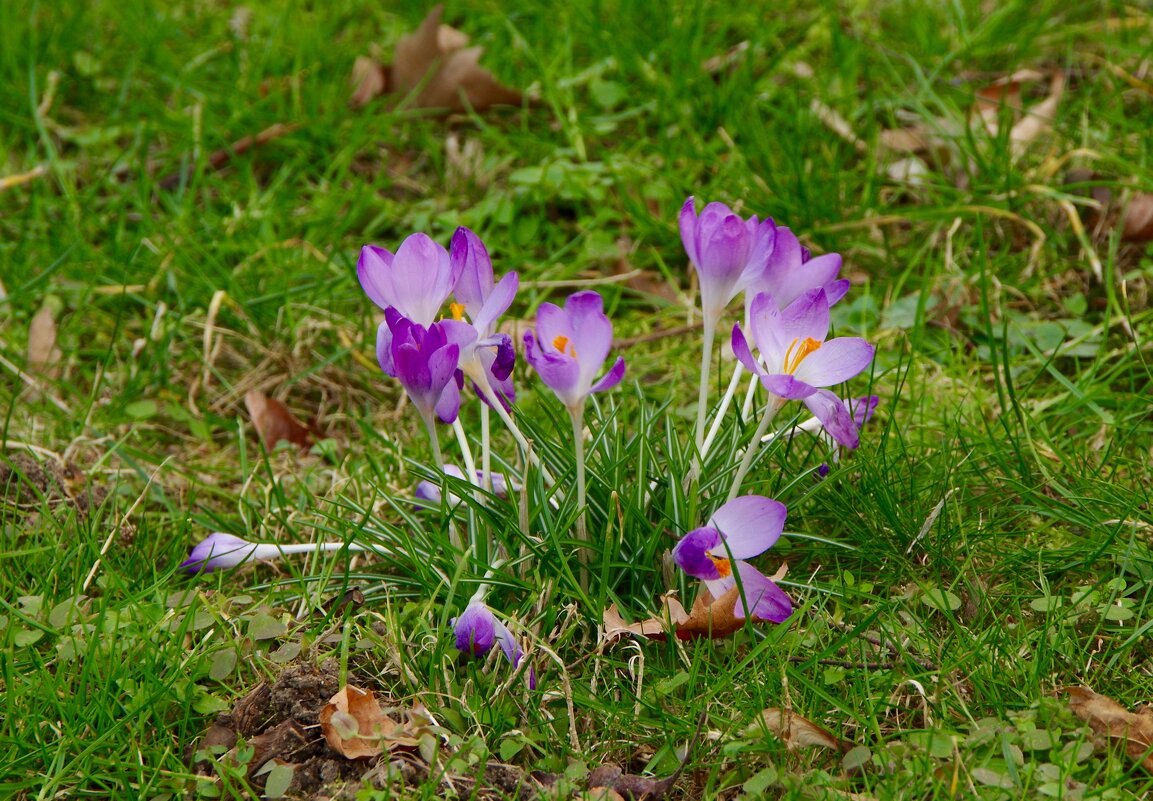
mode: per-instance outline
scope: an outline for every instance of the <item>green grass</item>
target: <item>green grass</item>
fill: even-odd
[[[743,6],[715,3],[454,3],[445,17],[487,48],[484,63],[505,83],[537,93],[531,107],[447,121],[418,111],[348,110],[350,65],[375,42],[390,47],[427,12],[421,3],[255,3],[243,37],[230,30],[231,7],[204,3],[44,4],[16,1],[0,23],[0,179],[44,166],[46,175],[0,192],[0,475],[7,475],[0,497],[0,796],[20,798],[196,796],[213,783],[192,775],[186,754],[216,715],[289,660],[335,658],[404,702],[423,701],[460,745],[531,768],[579,772],[609,760],[668,776],[707,711],[704,733],[680,786],[684,797],[830,797],[1139,798],[1152,782],[1122,751],[1099,746],[1068,710],[1062,687],[1083,682],[1131,707],[1153,696],[1148,632],[1153,611],[1150,257],[1112,230],[1089,231],[1104,272],[1100,282],[1057,200],[1084,201],[1066,171],[1089,166],[1109,188],[1152,186],[1151,104],[1140,75],[1149,56],[1148,15],[1126,4],[907,2]],[[814,251],[841,251],[855,287],[833,315],[838,332],[865,335],[879,347],[872,373],[853,382],[856,395],[870,385],[883,403],[861,446],[821,483],[809,472],[826,457],[803,438],[764,457],[745,486],[788,503],[790,535],[762,563],[788,559],[791,622],[713,642],[596,644],[600,609],[614,600],[635,616],[651,613],[662,591],[688,588],[661,560],[703,500],[684,493],[699,351],[695,333],[629,346],[627,384],[591,409],[590,520],[601,577],[584,598],[564,533],[576,515],[571,501],[530,476],[528,529],[514,503],[474,506],[479,524],[513,556],[494,576],[493,604],[531,632],[540,687],[531,693],[499,662],[458,665],[447,630],[485,570],[447,552],[444,519],[407,503],[430,458],[422,428],[395,385],[371,368],[375,315],[354,279],[358,248],[369,241],[392,248],[415,229],[444,242],[459,224],[483,236],[500,272],[520,270],[523,287],[510,315],[522,318],[573,290],[550,284],[616,276],[622,260],[693,295],[675,217],[686,195],[726,201],[791,226]],[[1015,156],[1007,138],[968,124],[975,89],[1021,67],[1067,69],[1071,78],[1052,131]],[[299,559],[191,580],[175,571],[191,545],[213,529],[267,541],[343,540],[393,545],[397,557]],[[328,433],[326,456],[261,451],[242,404],[251,388],[277,395]],[[914,118],[947,135],[951,162],[911,189],[887,177],[879,133]],[[564,487],[573,474],[568,421],[554,399],[519,366],[519,416]],[[754,725],[762,708],[787,706],[872,754],[852,771],[827,750],[790,750]],[[622,339],[696,321],[689,308],[612,280],[599,286]],[[31,390],[22,378],[30,319],[47,303],[57,312],[59,375]],[[213,171],[207,154],[278,122],[300,128]],[[39,487],[22,443],[36,445],[37,461],[76,465],[66,489]],[[816,99],[849,121],[861,147],[832,132],[812,109]],[[733,466],[718,458],[705,473],[704,493],[724,494]],[[449,134],[480,150],[466,172],[445,155]],[[355,584],[366,600],[337,618],[322,610]],[[701,65],[747,40],[745,55],[715,74]],[[734,417],[720,438],[730,453],[752,429]],[[269,613],[289,626],[282,638],[257,637]],[[728,366],[714,370],[714,401],[728,382]],[[497,453],[512,462],[512,440],[500,435]],[[475,403],[462,416],[476,431]]]

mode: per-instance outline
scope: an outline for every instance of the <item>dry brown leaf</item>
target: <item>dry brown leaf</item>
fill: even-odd
[[[312,443],[312,431],[292,414],[283,403],[254,389],[245,395],[245,404],[253,423],[266,449],[270,451],[283,439],[303,448],[309,447]]]
[[[27,368],[30,373],[50,376],[55,372],[54,368],[61,356],[61,352],[57,345],[57,327],[52,306],[46,302],[30,321],[27,349]]]
[[[814,746],[827,748],[844,754],[853,747],[851,743],[841,740],[825,729],[809,720],[787,710],[771,707],[761,712],[761,723],[773,734],[783,741],[788,749],[792,750]],[[756,731],[760,725],[755,723],[751,730]]]
[[[1122,223],[1122,241],[1142,243],[1153,240],[1153,194],[1147,193],[1134,193],[1131,198],[1126,208]]]
[[[653,618],[629,624],[623,619],[616,604],[613,604],[602,613],[602,621],[604,628],[602,639],[609,642],[630,634],[653,639],[664,639],[666,631],[666,623],[664,619]],[[664,595],[662,599],[662,604],[668,615],[668,622],[675,625],[686,620],[690,617],[678,600],[670,595]]]
[[[347,758],[354,759],[379,755],[384,749],[387,739],[398,727],[397,723],[384,714],[373,692],[347,685],[329,700],[319,714],[321,730],[330,747]],[[355,735],[347,737],[350,728],[355,729]]]
[[[879,137],[880,144],[889,150],[899,153],[915,153],[928,151],[933,141],[932,136],[923,126],[915,125],[907,128],[883,130]]]
[[[1144,769],[1153,773],[1153,710],[1148,706],[1141,707],[1137,712],[1130,712],[1114,700],[1084,687],[1067,687],[1066,691],[1070,697],[1070,709],[1078,717],[1087,723],[1097,734],[1110,739],[1123,741],[1129,756],[1140,761]]]
[[[1049,94],[1044,100],[1029,108],[1022,118],[1014,125],[1010,132],[1010,140],[1015,149],[1019,150],[1042,134],[1051,129],[1065,86],[1065,74],[1061,71],[1055,71],[1051,78]]]
[[[438,5],[429,12],[416,31],[398,40],[391,67],[386,67],[371,59],[363,58],[357,60],[352,79],[355,89],[350,101],[353,106],[360,106],[388,91],[406,95],[417,92],[411,100],[412,107],[461,112],[471,109],[481,112],[495,105],[521,105],[522,94],[500,84],[490,72],[479,64],[484,49],[480,47],[467,47],[468,35],[440,23],[444,6]]]

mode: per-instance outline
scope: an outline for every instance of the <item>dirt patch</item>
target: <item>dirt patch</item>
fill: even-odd
[[[105,487],[88,483],[83,472],[77,465],[68,462],[62,465],[49,461],[41,462],[24,453],[0,454],[0,516],[4,519],[12,519],[19,523],[29,522],[46,507],[50,509],[65,507],[75,509],[78,515],[85,518],[106,500],[109,492]]]
[[[513,765],[495,762],[475,766],[471,775],[448,775],[439,767],[434,777],[417,751],[395,751],[378,757],[347,759],[331,749],[320,730],[319,713],[340,689],[338,663],[328,659],[320,665],[300,664],[287,668],[272,684],[261,683],[237,703],[232,710],[221,715],[189,753],[188,758],[207,757],[192,763],[195,774],[215,777],[222,761],[237,765],[238,743],[242,737],[252,753],[246,768],[252,786],[263,788],[265,777],[261,770],[273,760],[293,767],[293,777],[285,797],[318,801],[354,801],[365,787],[388,791],[394,798],[406,788],[427,788],[430,781],[437,783],[438,797],[477,799],[560,799],[583,796],[584,787],[568,789],[557,775],[536,771],[531,774]],[[660,799],[675,783],[677,775],[661,781],[623,773],[619,767],[606,766],[593,770],[584,784],[590,789],[605,788],[612,792],[602,797]],[[390,703],[387,693],[350,671],[346,681],[360,687],[370,687],[385,705]]]

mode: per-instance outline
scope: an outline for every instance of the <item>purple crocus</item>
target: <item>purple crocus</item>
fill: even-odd
[[[179,570],[192,574],[230,568],[252,561],[276,559],[289,554],[339,550],[346,547],[352,550],[361,550],[355,546],[349,546],[344,543],[257,544],[227,533],[215,532],[193,547],[187,559],[178,566]]]
[[[424,480],[419,482],[415,491],[415,497],[425,502],[429,505],[440,505],[442,498],[441,484],[431,481]],[[508,498],[509,483],[505,475],[501,473],[494,472],[489,475],[493,494],[501,498]],[[446,464],[443,469],[444,473],[462,481],[466,480],[464,472],[455,464]],[[449,493],[447,502],[451,505],[457,505],[461,501],[455,494]],[[484,471],[476,471],[477,486],[484,486]],[[512,486],[513,490],[519,490],[520,486],[513,482]]]
[[[742,598],[733,610],[736,617],[743,618],[751,614],[760,619],[779,623],[787,619],[793,610],[791,600],[775,583],[746,561],[770,548],[781,536],[787,512],[785,506],[779,502],[762,496],[750,495],[734,498],[718,508],[706,525],[688,532],[673,549],[673,559],[688,575],[702,580],[713,598],[720,598],[740,582]]]
[[[612,347],[613,326],[603,311],[603,299],[597,292],[586,290],[569,296],[563,309],[551,303],[542,303],[538,311],[536,330],[524,333],[525,358],[571,413],[582,408],[587,395],[613,388],[621,381],[625,372],[625,360],[620,356],[606,374],[595,379]]]
[[[449,340],[460,347],[460,370],[472,380],[479,395],[488,403],[493,393],[507,409],[516,396],[511,375],[516,359],[511,337],[496,332],[497,320],[508,308],[515,297],[519,284],[518,274],[512,271],[495,283],[491,260],[483,243],[477,235],[467,228],[461,227],[455,232],[450,245],[450,264],[457,277],[454,293],[454,302],[450,304],[451,318],[443,321]]]
[[[386,312],[386,324],[390,329],[390,336],[378,339],[378,359],[385,372],[398,378],[428,426],[434,432],[433,412],[448,424],[456,419],[460,404],[459,385],[455,379],[459,356],[459,346],[449,342],[441,324],[433,323],[426,328],[391,310]]]
[[[482,600],[473,599],[460,616],[453,621],[455,647],[465,655],[478,658],[486,656],[495,644],[499,644],[505,656],[515,669],[519,664],[524,654],[515,637]],[[535,669],[530,666],[527,678],[529,688],[535,690],[536,686],[536,678]]]
[[[406,238],[394,254],[386,249],[370,245],[363,247],[357,266],[357,274],[364,291],[375,304],[385,310],[392,308],[416,324],[427,327],[435,322],[459,278],[463,265],[450,259],[448,251],[423,233],[415,233]]]
[[[780,308],[785,308],[807,291],[824,288],[829,306],[833,305],[843,297],[851,286],[847,279],[838,279],[843,257],[836,253],[812,257],[810,252],[800,244],[796,236],[789,228],[778,226],[773,247],[766,266],[749,284],[746,296],[746,323],[748,319],[752,301],[759,293],[766,292],[772,296]]]
[[[840,337],[826,341],[830,324],[828,298],[823,288],[808,291],[782,311],[769,293],[761,293],[753,301],[749,323],[754,342],[759,352],[759,359],[754,357],[739,325],[734,327],[732,341],[734,353],[745,367],[756,374],[769,392],[784,400],[801,399],[836,441],[845,447],[856,448],[859,438],[858,428],[848,408],[836,394],[824,388],[842,383],[862,372],[873,359],[875,348],[860,337]]]
[[[757,280],[765,270],[775,245],[777,228],[771,219],[759,220],[756,214],[746,219],[733,212],[727,205],[718,202],[708,203],[698,216],[694,197],[688,197],[680,213],[679,224],[683,244],[699,279],[704,323],[708,331],[714,328],[730,301],[738,294]]]

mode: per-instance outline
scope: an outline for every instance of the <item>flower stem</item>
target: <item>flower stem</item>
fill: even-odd
[[[761,446],[761,441],[773,419],[785,403],[785,399],[773,395],[767,405],[755,433],[745,451],[727,498],[729,502],[738,496],[743,482]]]
[[[491,407],[508,429],[517,443],[527,461],[540,469],[542,476],[550,486],[555,484],[555,479],[533,451],[526,438],[505,409],[503,404],[486,380],[476,383]]]
[[[701,448],[700,457],[702,461],[706,458],[709,450],[718,433],[724,418],[738,388],[743,370],[743,364],[738,360],[735,365],[734,371],[728,387],[714,418],[712,424]]]
[[[480,408],[481,416],[482,479],[482,487],[487,491],[492,492],[490,421],[490,412],[488,404],[482,403]]]
[[[577,538],[581,544],[578,553],[580,564],[580,583],[582,590],[587,592],[589,555],[585,546],[588,541],[587,524],[585,515],[586,507],[586,478],[583,427],[584,399],[568,409],[573,427],[577,490],[577,516],[576,520]]]
[[[479,487],[479,483],[474,458],[459,417],[451,424],[459,446],[467,480],[474,487]],[[470,506],[468,511],[470,539],[472,543],[475,558],[483,565],[487,560],[487,543],[483,543],[486,547],[482,548],[480,533],[476,524],[475,510]],[[472,495],[478,503],[483,500],[478,488],[474,489]]]
[[[705,433],[705,422],[708,398],[708,386],[711,367],[712,351],[715,332],[715,321],[710,314],[704,316],[704,326],[697,414],[694,439],[698,454],[702,452]]]
[[[440,445],[435,419],[431,410],[426,414],[422,414],[427,429],[429,434],[430,442],[436,464],[441,474],[444,474],[444,460]],[[457,529],[450,516],[447,521],[447,528],[451,544],[459,550],[462,545]]]
[[[755,398],[756,390],[759,384],[758,376],[754,375],[750,376],[750,381],[742,408],[742,416],[746,418],[751,414]]]

